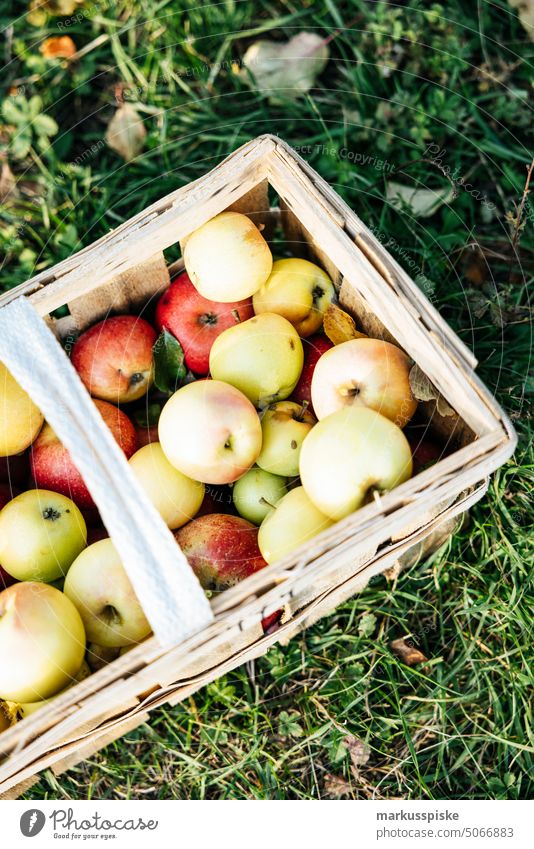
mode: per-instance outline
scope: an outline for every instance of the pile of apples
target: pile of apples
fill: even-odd
[[[323,316],[335,299],[333,282],[318,265],[300,258],[273,259],[270,248],[253,221],[241,213],[225,211],[188,236],[184,246],[184,269],[160,298],[151,322],[133,314],[105,318],[81,334],[72,349],[72,362],[146,494],[174,535],[205,590],[218,592],[284,556],[374,498],[411,477],[413,452],[403,431],[417,408],[408,380],[411,363],[406,354],[392,343],[362,336],[334,345],[323,333]],[[31,712],[77,680],[148,636],[150,627],[84,481],[54,431],[6,369],[0,366],[0,523],[0,727]],[[175,392],[158,388],[161,350],[170,341],[179,353]],[[150,411],[151,422],[137,423],[140,410]]]

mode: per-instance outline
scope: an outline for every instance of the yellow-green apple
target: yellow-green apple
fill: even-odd
[[[52,427],[46,423],[31,449],[31,464],[32,474],[37,486],[55,491],[69,496],[81,508],[90,509],[95,507],[93,499],[81,475],[72,460],[67,448],[61,443]],[[97,409],[127,458],[131,457],[137,448],[137,436],[134,426],[126,414],[110,403],[99,400],[93,400]]]
[[[372,408],[402,428],[407,424],[416,410],[417,402],[412,393],[409,380],[411,362],[407,355],[394,344],[382,340],[367,338],[358,338],[339,344],[322,355],[316,365],[312,381],[312,400],[315,413],[319,420],[346,406]]]
[[[9,701],[24,703],[49,698],[69,684],[79,671],[84,659],[85,645],[85,634],[81,617],[72,603],[63,593],[47,584],[36,582],[20,582],[0,592],[0,698]]]
[[[223,484],[237,480],[255,461],[261,449],[261,426],[257,412],[244,394],[234,387],[218,380],[200,380],[181,387],[168,401],[162,411],[159,422],[159,434],[161,446],[168,460],[175,468],[194,480],[212,484]]]
[[[192,568],[204,589],[220,592],[263,568],[266,564],[258,548],[258,528],[241,517],[224,514],[210,514],[195,519],[177,531],[175,537]]]
[[[333,347],[333,343],[325,336],[317,334],[306,338],[303,343],[304,353],[304,362],[300,378],[295,388],[291,394],[291,399],[301,403],[307,402],[310,413],[314,413],[311,394],[311,387],[314,370],[319,359],[325,352]]]
[[[178,470],[169,462],[164,453],[159,442],[155,442],[141,448],[130,458],[129,462],[137,479],[151,502],[156,508],[169,528],[175,530],[193,518],[199,510],[203,500],[205,488],[203,483],[193,480]]]
[[[0,561],[4,569],[17,580],[51,582],[65,575],[74,560],[86,546],[87,530],[83,516],[72,500],[58,493],[46,490],[37,489],[28,491],[12,499],[0,512]]]
[[[49,698],[36,701],[27,702],[19,703],[21,702],[4,701],[0,702],[0,716],[2,712],[10,718],[10,725],[13,725],[48,705],[55,699],[74,686],[91,675],[91,670],[87,662],[84,660],[78,672],[66,686]]]
[[[7,484],[0,484],[0,510],[13,498],[15,494]],[[16,579],[7,573],[0,564],[0,591],[15,583]]]
[[[291,401],[281,401],[271,405],[264,413],[261,420],[262,428],[262,448],[256,462],[259,467],[276,475],[291,477],[298,475],[299,471],[299,461],[301,446],[305,438],[316,422],[315,418],[307,409],[305,404],[301,405]]]
[[[355,406],[346,406],[319,421],[306,437],[301,450],[300,463],[300,477],[307,495],[320,511],[334,520],[342,519],[371,499],[374,491],[381,493],[388,491],[410,478],[412,471],[412,457],[410,447],[404,434],[396,424],[370,408]]]
[[[154,328],[145,320],[136,316],[123,315],[108,318],[96,324],[80,335],[72,350],[72,362],[78,372],[81,379],[93,397],[116,403],[130,402],[138,399],[145,395],[152,384],[154,376],[153,355],[153,347],[157,338]]]
[[[114,545],[110,539],[104,539],[89,546],[79,555],[72,565],[65,581],[64,593],[73,602],[83,621],[88,640],[107,647],[120,647],[140,642],[150,634],[151,629]]]
[[[251,219],[238,212],[227,211],[215,216],[187,237],[183,252],[185,268],[193,284],[202,296],[213,301],[228,303],[244,300],[252,296],[268,278],[272,268],[272,255],[267,243]]]
[[[275,401],[287,398],[295,387],[300,376],[303,364],[303,348],[299,335],[288,320],[273,313],[263,313],[224,331],[213,344],[210,356],[210,371],[213,378],[229,383],[244,393],[255,406],[263,407]]]
[[[35,439],[43,423],[43,415],[27,394],[20,386],[3,363],[0,362],[0,456],[4,457],[18,454],[26,449]]]
[[[322,513],[310,500],[302,486],[298,486],[290,491],[280,499],[268,513],[260,526],[258,536],[258,545],[263,556],[267,562],[271,563],[285,556],[333,524],[332,520]]]
[[[156,325],[160,330],[165,328],[177,338],[183,348],[185,364],[190,370],[199,375],[206,375],[209,370],[209,354],[214,341],[224,330],[252,317],[254,313],[250,299],[227,303],[210,300],[202,296],[189,279],[187,272],[182,272],[161,297],[156,307]]]
[[[271,508],[287,491],[287,483],[285,477],[268,472],[258,467],[254,466],[239,479],[233,486],[232,494],[234,504],[239,514],[247,520],[257,525],[261,523]]]
[[[267,312],[281,315],[291,322],[301,337],[306,337],[318,331],[322,324],[324,313],[334,298],[335,292],[331,279],[319,266],[307,260],[298,258],[287,258],[275,261],[268,279],[253,297],[254,310],[257,315]]]

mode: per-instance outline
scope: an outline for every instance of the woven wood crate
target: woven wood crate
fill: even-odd
[[[81,469],[153,627],[155,635],[52,701],[49,705],[0,735],[0,796],[12,799],[28,788],[46,767],[59,774],[147,719],[152,709],[165,703],[175,704],[227,671],[266,652],[277,641],[284,642],[366,586],[372,575],[412,563],[447,540],[463,513],[486,492],[488,476],[513,453],[517,438],[508,419],[475,374],[476,360],[373,234],[301,158],[278,138],[263,135],[240,148],[205,176],[165,197],[89,247],[0,297],[0,357],[39,405]],[[169,285],[169,276],[181,267],[180,261],[169,269],[162,253],[211,217],[228,208],[248,213],[269,235],[280,225],[294,254],[307,256],[322,265],[335,282],[340,304],[353,315],[363,332],[396,342],[417,363],[454,410],[454,415],[440,416],[435,401],[420,404],[420,413],[449,448],[444,459],[317,536],[309,543],[208,602],[171,535],[139,489],[126,462],[103,425],[56,337],[64,340],[110,312],[135,311]],[[264,635],[261,619],[282,608],[282,625],[273,633]],[[67,304],[71,315],[56,321],[49,313]],[[279,197],[279,208],[270,209],[269,190]]]

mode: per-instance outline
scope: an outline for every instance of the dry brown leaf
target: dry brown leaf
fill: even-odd
[[[339,798],[343,796],[350,795],[351,791],[351,786],[342,776],[338,776],[331,774],[326,774],[324,782],[324,789],[326,795],[332,798]]]
[[[391,641],[390,646],[391,650],[397,655],[402,662],[411,667],[415,666],[428,660],[428,658],[418,649],[406,641],[406,638],[400,638],[395,640]]]
[[[105,137],[107,144],[127,162],[133,159],[143,148],[147,133],[143,122],[135,108],[130,103],[123,103],[117,110],[110,122]]]
[[[76,45],[70,36],[61,36],[57,37],[51,37],[45,40],[41,45],[39,50],[44,57],[48,59],[59,58],[66,58],[68,59],[75,55],[77,51]]]
[[[352,317],[338,306],[334,304],[330,304],[324,315],[323,324],[325,334],[335,346],[349,340],[359,338],[365,338],[365,334],[358,331]]]
[[[7,162],[3,162],[0,171],[0,202],[4,203],[12,201],[16,198],[18,194],[16,186],[16,180]]]
[[[442,396],[418,365],[414,364],[410,372],[409,379],[411,391],[416,399],[423,402],[435,400],[438,413],[445,417],[455,415],[455,411]]]
[[[357,770],[368,762],[370,757],[370,747],[358,738],[352,735],[348,735],[340,742],[347,750],[350,756],[353,768]]]

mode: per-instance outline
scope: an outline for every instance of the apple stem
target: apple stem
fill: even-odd
[[[233,309],[231,312],[232,315],[236,323],[241,323],[241,321],[238,310],[237,309]]]
[[[272,508],[272,509],[276,509],[274,504],[273,504],[266,499],[262,496],[259,499],[259,503],[262,504],[266,505]]]
[[[296,421],[302,421],[309,405],[309,403],[307,400],[303,400],[301,404],[301,407],[298,413],[295,418]]]

